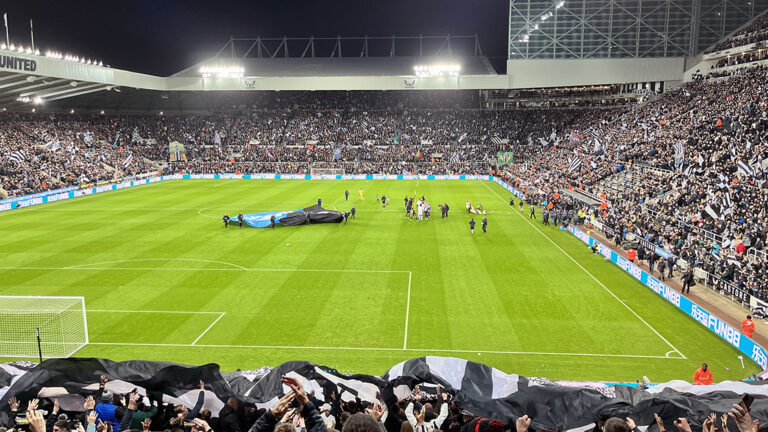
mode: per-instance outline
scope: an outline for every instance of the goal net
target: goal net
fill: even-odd
[[[84,297],[49,297],[27,296],[0,296],[0,357],[37,358],[41,355],[44,358],[68,358],[88,343],[88,335]],[[40,344],[38,349],[38,334]]]
[[[345,174],[344,169],[342,168],[313,168],[312,171],[312,175],[341,175]]]

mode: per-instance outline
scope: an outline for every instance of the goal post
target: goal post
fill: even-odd
[[[29,358],[65,358],[71,356],[88,343],[88,334],[85,302],[83,297],[10,296],[0,296],[0,357]]]

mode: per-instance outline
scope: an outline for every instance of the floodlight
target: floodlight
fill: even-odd
[[[212,66],[204,66],[200,68],[199,72],[203,78],[217,77],[220,78],[242,78],[244,75],[245,68],[241,66],[233,65],[230,66],[226,65],[216,65]]]
[[[448,75],[453,76],[457,76],[461,70],[461,66],[458,64],[433,64],[431,65],[418,65],[414,66],[414,71],[416,75],[421,77],[444,76]]]

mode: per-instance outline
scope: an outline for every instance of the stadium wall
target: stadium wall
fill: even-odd
[[[685,67],[685,57],[676,57],[674,58],[634,58],[612,59],[575,59],[507,60],[507,73],[510,78],[509,83],[510,88],[567,87],[572,86],[654,82],[678,82],[682,80]]]
[[[75,189],[69,188],[0,201],[0,212],[100,193],[169,180],[192,179],[233,179],[256,180],[268,179],[311,180],[486,180],[495,182],[519,198],[523,196],[521,192],[493,176],[473,175],[325,175],[314,176],[307,174],[175,174],[166,176],[153,176],[148,178],[97,185],[87,188]],[[600,253],[613,263],[718,336],[733,346],[755,362],[763,369],[768,369],[768,354],[764,348],[742,334],[736,329],[649,274],[608,247],[600,247]],[[595,244],[602,245],[588,234],[573,226],[569,226],[568,231],[590,247]]]

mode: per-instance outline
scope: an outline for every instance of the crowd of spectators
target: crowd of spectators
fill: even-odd
[[[768,40],[768,13],[763,13],[748,24],[735,32],[729,37],[719,42],[707,50],[706,53],[710,53],[725,50],[731,48],[754,44]]]
[[[0,119],[4,132],[0,139],[0,187],[6,195],[15,196],[163,170],[181,172],[310,172],[315,162],[320,167],[339,166],[348,173],[489,174],[497,151],[511,150],[513,144],[529,141],[540,132],[563,128],[579,114],[574,111],[489,111],[447,107],[447,103],[436,103],[437,109],[406,108],[394,110],[328,109],[265,109],[182,116],[121,116],[54,114],[4,114]],[[184,149],[176,155],[169,150],[170,143],[179,143]],[[387,101],[391,97],[382,92],[381,97]],[[453,99],[449,94],[445,102]]]
[[[218,413],[203,408],[206,395],[206,384],[201,380],[196,402],[193,406],[163,403],[162,398],[151,394],[142,397],[137,389],[125,394],[114,394],[105,388],[108,379],[103,375],[97,390],[80,395],[86,398],[83,406],[74,406],[55,397],[22,401],[14,397],[7,401],[10,409],[9,424],[0,425],[4,431],[43,432],[117,432],[121,431],[214,432],[294,432],[298,431],[315,432],[339,431],[344,432],[500,432],[510,431],[521,432],[533,431],[531,417],[522,414],[510,425],[496,419],[479,417],[466,410],[451,392],[442,391],[438,385],[434,393],[422,392],[417,384],[407,397],[387,403],[378,393],[373,403],[354,397],[343,397],[344,389],[338,388],[321,401],[314,392],[307,393],[299,379],[287,376],[282,376],[282,382],[289,390],[267,409],[230,397]],[[759,419],[753,420],[748,405],[740,400],[719,417],[713,413],[700,421],[705,432],[736,430],[740,432],[759,432]],[[608,432],[638,432],[637,423],[630,417],[613,417],[599,415],[593,429]],[[653,426],[664,432],[667,426],[674,426],[680,432],[692,432],[690,419],[674,417],[662,411],[653,415]]]

